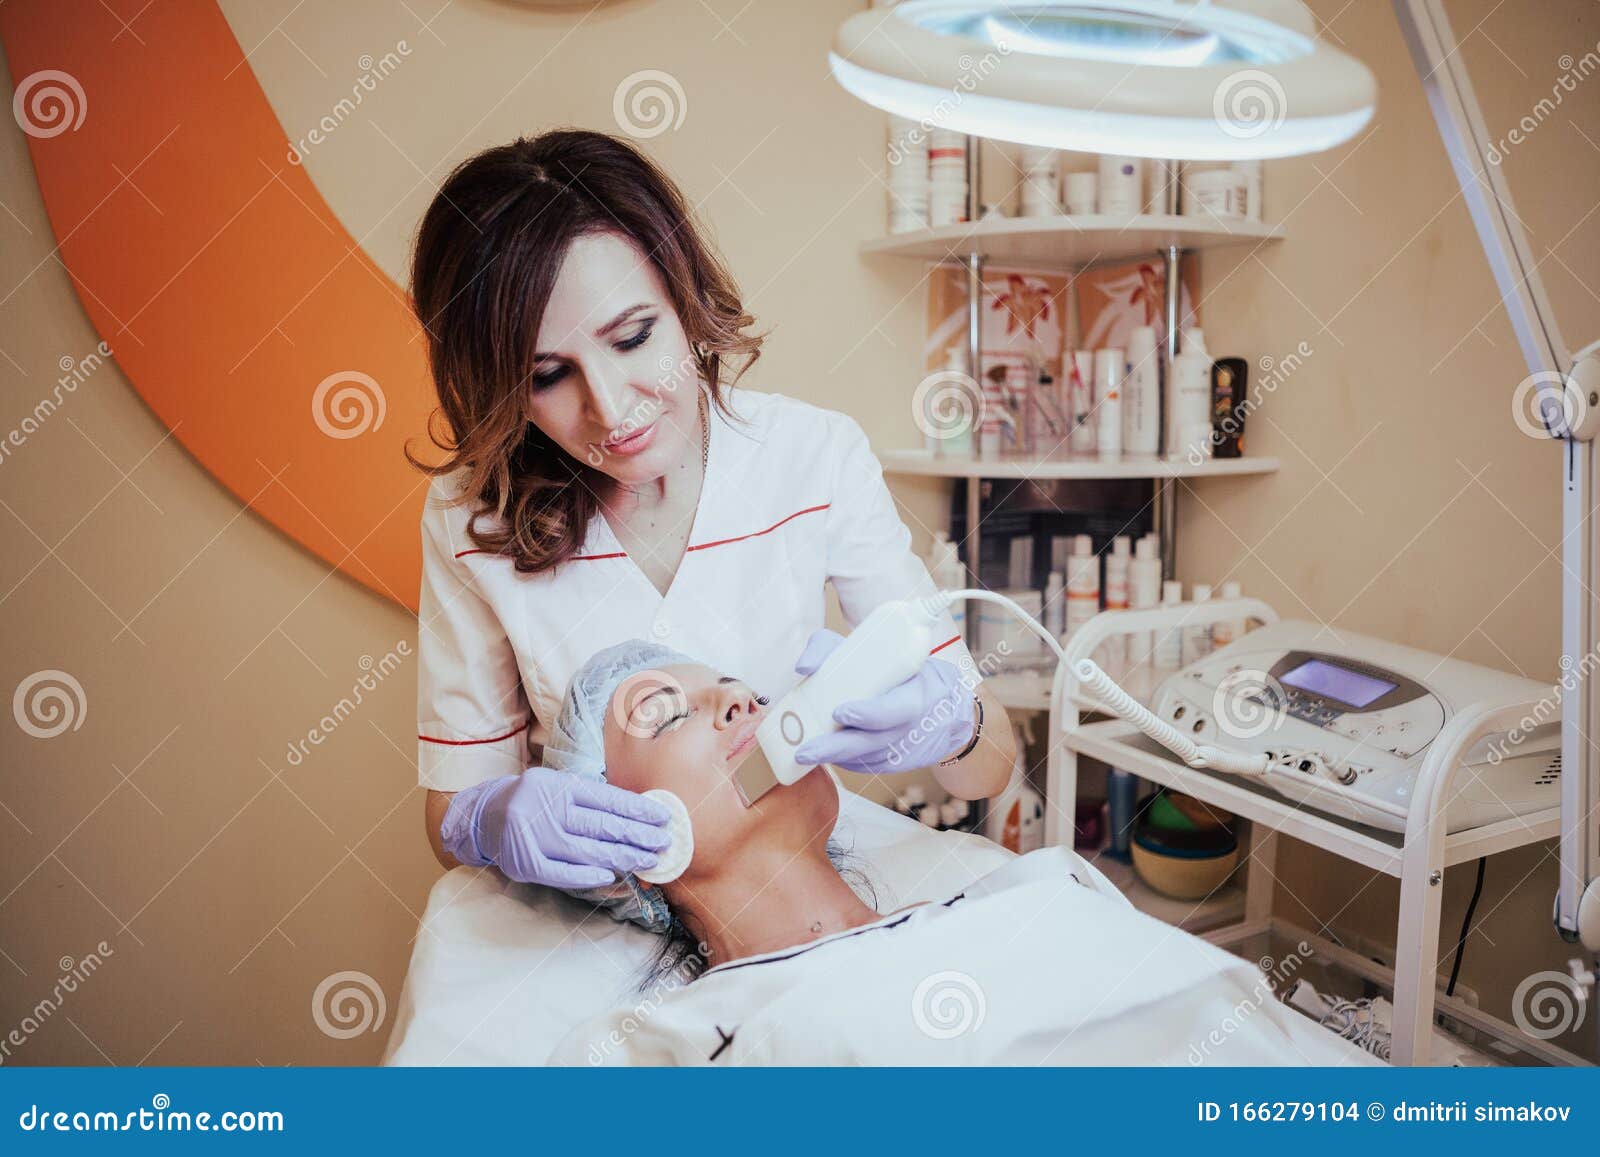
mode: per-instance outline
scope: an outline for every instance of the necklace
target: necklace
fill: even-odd
[[[708,467],[709,435],[709,406],[705,403],[703,394],[698,397],[697,406],[701,417],[702,433],[702,470],[703,476]]]

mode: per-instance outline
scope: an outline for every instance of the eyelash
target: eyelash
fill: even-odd
[[[658,738],[671,726],[682,720],[687,719],[690,713],[687,711],[682,711],[666,720],[664,720],[652,734],[652,738]]]
[[[662,722],[652,734],[652,738],[656,738],[663,734],[667,729],[681,720],[688,718],[690,712],[683,711]],[[763,706],[769,705],[770,701],[769,697],[763,696],[755,696],[755,701]]]
[[[617,343],[616,348],[624,352],[630,352],[639,348],[648,341],[653,334],[656,319],[650,319],[636,336]],[[534,376],[532,386],[535,391],[541,391],[555,385],[566,373],[566,366],[551,374]]]

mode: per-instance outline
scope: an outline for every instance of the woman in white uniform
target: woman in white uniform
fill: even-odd
[[[840,637],[823,629],[825,584],[831,582],[852,625],[883,601],[933,591],[859,424],[847,416],[779,395],[733,389],[761,349],[731,277],[704,241],[674,183],[629,144],[598,132],[556,131],[479,153],[452,172],[422,220],[412,266],[413,295],[448,436],[435,438],[448,455],[433,474],[422,522],[423,565],[419,617],[419,782],[427,789],[426,830],[441,864],[497,865],[510,878],[573,890],[597,888],[655,864],[668,814],[651,798],[540,767],[541,747],[573,673],[597,650],[639,636],[693,653],[776,699],[819,663]],[[840,708],[841,731],[805,745],[802,757],[875,774],[930,767],[952,795],[975,800],[1001,791],[1015,754],[1010,726],[950,619],[947,634],[918,674],[884,695]]]

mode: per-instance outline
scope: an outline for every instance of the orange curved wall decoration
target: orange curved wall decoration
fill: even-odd
[[[0,6],[0,31],[17,96],[40,116],[26,139],[63,263],[91,321],[140,395],[195,458],[245,504],[316,555],[387,598],[416,610],[420,561],[418,521],[427,480],[402,457],[403,443],[430,450],[422,431],[434,402],[423,344],[405,292],[369,259],[321,197],[305,170],[289,160],[290,143],[221,11],[209,0],[13,0]]]

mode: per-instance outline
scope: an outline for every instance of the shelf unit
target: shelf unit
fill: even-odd
[[[1009,457],[994,459],[938,456],[924,449],[890,450],[878,454],[885,471],[892,474],[973,479],[1014,479],[1053,480],[1197,478],[1252,475],[1276,472],[1281,462],[1275,457],[1243,457],[1231,459],[1209,459],[1199,463],[1128,454],[1118,461],[1102,461],[1096,458],[1060,456]]]
[[[1178,351],[1179,285],[1184,261],[1194,252],[1275,241],[1285,235],[1281,226],[1251,221],[1180,215],[1181,165],[1166,161],[1170,212],[1128,216],[1096,215],[979,219],[980,140],[967,138],[968,222],[891,235],[862,243],[861,255],[960,266],[966,270],[968,360],[975,380],[982,380],[981,323],[984,266],[991,261],[1016,269],[1069,273],[1133,260],[1152,259],[1162,262],[1165,327],[1164,375]],[[1059,454],[989,460],[944,457],[916,449],[880,452],[885,473],[967,480],[965,553],[970,583],[977,586],[980,551],[980,483],[984,480],[1056,480],[1149,479],[1154,485],[1155,523],[1160,538],[1164,577],[1173,577],[1176,525],[1175,480],[1270,474],[1280,468],[1276,458],[1211,459],[1201,463],[1132,455],[1114,463]],[[1245,889],[1232,883],[1197,906],[1156,895],[1138,879],[1130,866],[1102,857],[1101,866],[1137,907],[1160,919],[1197,932],[1237,920],[1245,910]],[[985,679],[1008,710],[1051,712],[1051,672],[1009,672]],[[1096,703],[1080,695],[1074,707],[1091,712]],[[1149,671],[1147,692],[1167,672]],[[1165,444],[1167,417],[1163,398],[1160,441]],[[1063,805],[1047,798],[1047,812],[1058,815]],[[969,643],[974,644],[975,616],[969,616]],[[1047,831],[1047,840],[1062,842],[1060,832]]]
[[[1120,717],[1085,723],[1080,716],[1085,697],[1072,674],[1074,663],[1119,636],[1183,626],[1208,626],[1223,619],[1267,623],[1278,619],[1273,608],[1257,599],[1181,604],[1152,610],[1103,612],[1082,626],[1067,643],[1050,691],[1045,843],[1071,843],[1072,812],[1051,802],[1076,798],[1077,758],[1085,755],[1226,810],[1242,820],[1240,870],[1244,876],[1242,918],[1222,928],[1209,919],[1212,908],[1234,902],[1232,882],[1197,904],[1175,901],[1180,927],[1207,917],[1206,940],[1234,950],[1263,935],[1282,934],[1305,941],[1329,961],[1394,990],[1393,1059],[1398,1065],[1427,1063],[1435,1010],[1510,1044],[1543,1063],[1565,1065],[1585,1063],[1570,1052],[1436,990],[1443,870],[1448,867],[1558,836],[1561,809],[1553,807],[1464,830],[1446,832],[1444,811],[1459,790],[1465,754],[1484,736],[1508,730],[1538,707],[1533,701],[1476,706],[1458,715],[1434,743],[1418,772],[1404,832],[1390,831],[1321,813],[1247,779],[1191,768]],[[1378,966],[1319,934],[1302,929],[1272,914],[1277,840],[1281,833],[1398,880],[1401,888],[1394,968]],[[1154,682],[1127,689],[1147,704]]]
[[[1035,217],[991,217],[979,221],[894,234],[864,242],[859,249],[864,255],[909,258],[938,263],[960,262],[971,255],[1017,267],[1070,272],[1102,265],[1160,256],[1173,248],[1188,252],[1273,241],[1285,235],[1282,226],[1240,219],[1156,214],[1126,216],[1096,215]]]
[[[1283,226],[1235,218],[1182,214],[1182,163],[1175,161],[1154,163],[1165,199],[1162,212],[1127,215],[1058,215],[1042,217],[981,217],[982,139],[966,137],[967,221],[955,224],[898,233],[862,242],[861,255],[961,266],[966,270],[968,360],[974,380],[982,381],[981,325],[984,266],[992,261],[1016,268],[1068,273],[1147,257],[1163,263],[1164,377],[1178,352],[1179,291],[1183,263],[1193,252],[1273,242],[1284,236]],[[1276,459],[1211,460],[1198,466],[1152,458],[1106,463],[1060,457],[1000,460],[947,459],[923,452],[895,450],[880,455],[887,472],[967,479],[965,551],[970,582],[978,584],[980,479],[1071,479],[1148,478],[1154,482],[1154,520],[1160,539],[1164,578],[1174,577],[1176,525],[1175,480],[1268,473],[1279,468]],[[1159,425],[1161,444],[1165,444],[1168,417],[1163,396]]]

